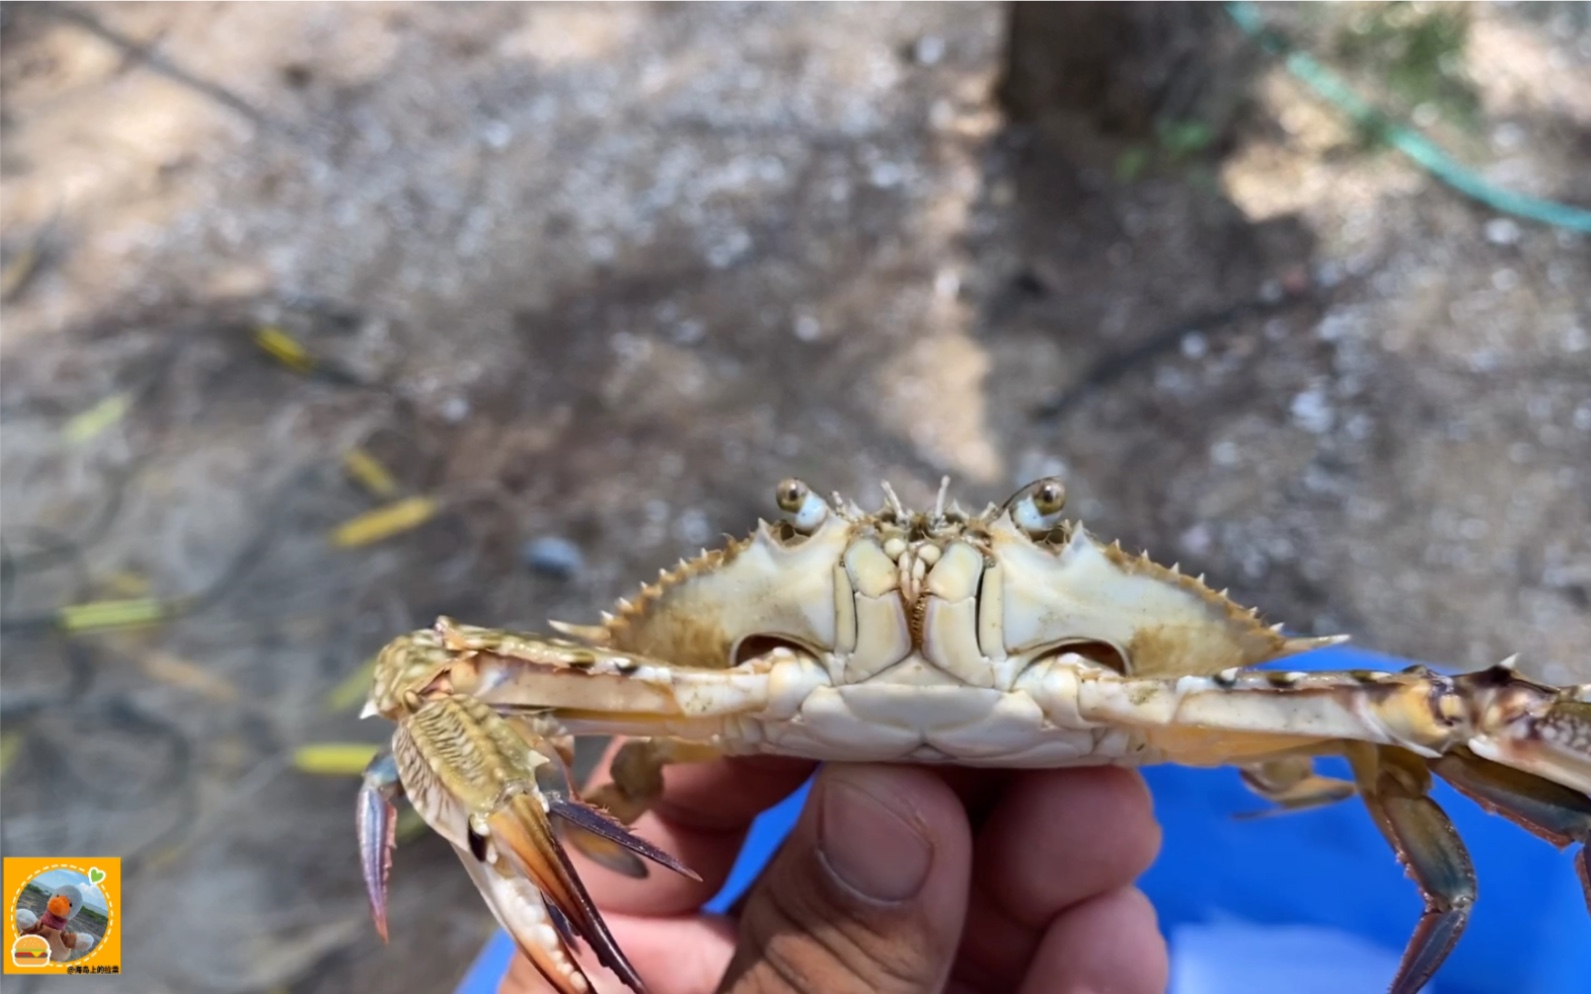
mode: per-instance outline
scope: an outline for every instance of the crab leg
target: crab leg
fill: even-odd
[[[357,827],[362,870],[375,926],[383,941],[388,941],[387,914],[387,885],[395,845],[396,811],[394,800],[403,792],[395,760],[390,752],[384,752],[371,761],[365,770],[357,802]]]
[[[1466,927],[1476,895],[1475,873],[1468,853],[1446,813],[1426,795],[1431,782],[1430,774],[1418,758],[1402,750],[1352,745],[1347,751],[1368,810],[1418,887],[1426,908],[1407,946],[1389,994],[1416,994],[1446,959]]]
[[[1559,847],[1591,841],[1591,798],[1541,778],[1478,757],[1464,750],[1458,750],[1431,762],[1431,768],[1461,792],[1488,810],[1500,814],[1541,838]]]
[[[708,744],[669,739],[640,738],[627,740],[615,755],[610,768],[611,781],[592,792],[590,799],[625,824],[631,824],[649,809],[663,792],[663,767],[673,763],[710,761],[723,755],[721,750]]]
[[[1486,758],[1583,793],[1591,793],[1591,704],[1518,676],[1506,665],[1457,677],[1445,677],[1417,667],[1403,673],[1295,673],[1259,670],[1232,670],[1212,675],[1162,679],[1122,676],[1066,655],[1024,674],[1019,683],[1055,721],[1082,720],[1107,726],[1124,725],[1142,729],[1150,745],[1186,764],[1249,764],[1335,740],[1401,747],[1430,760],[1464,745]]]
[[[1307,756],[1289,756],[1243,767],[1240,775],[1251,790],[1275,803],[1281,812],[1299,811],[1335,803],[1353,796],[1357,789],[1352,782],[1321,776],[1315,773],[1312,759]]]
[[[1143,728],[1151,743],[1172,739],[1179,762],[1186,762],[1190,745],[1179,732],[1198,730],[1196,738],[1211,743],[1213,763],[1231,762],[1227,749],[1274,742],[1273,751],[1290,742],[1297,746],[1332,740],[1364,741],[1385,745],[1399,745],[1433,757],[1445,749],[1453,735],[1447,712],[1458,712],[1463,703],[1428,676],[1408,674],[1386,674],[1361,679],[1340,674],[1314,674],[1267,671],[1236,671],[1211,676],[1156,679],[1126,677],[1096,668],[1067,667],[1065,657],[1051,665],[1035,695],[1047,712],[1053,709],[1045,696],[1059,697],[1062,708],[1072,700],[1081,718],[1104,725],[1123,724]]]
[[[1591,830],[1591,799],[1542,778],[1482,759],[1465,750],[1459,750],[1430,763],[1432,770],[1486,810],[1503,816],[1551,844],[1564,848],[1577,842],[1582,845],[1575,861],[1590,914],[1591,910]]]
[[[1427,907],[1406,950],[1393,994],[1413,994],[1434,974],[1462,934],[1475,896],[1474,868],[1450,820],[1426,794],[1431,778],[1428,763],[1488,805],[1553,840],[1584,835],[1582,812],[1591,804],[1581,793],[1580,771],[1591,766],[1591,724],[1581,712],[1583,702],[1516,676],[1505,666],[1453,679],[1418,670],[1397,674],[1317,674],[1248,671],[1150,681],[1059,664],[1036,677],[1058,705],[1035,694],[1047,711],[1070,704],[1083,719],[1139,727],[1151,746],[1190,764],[1237,762],[1272,778],[1270,794],[1286,798],[1312,775],[1293,762],[1301,753],[1345,753],[1353,764],[1358,789],[1377,824],[1417,883]],[[1442,758],[1477,738],[1496,746],[1497,763],[1486,766]],[[1576,864],[1583,885],[1591,895],[1591,868],[1583,851]]]

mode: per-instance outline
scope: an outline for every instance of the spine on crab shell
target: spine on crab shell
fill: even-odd
[[[696,557],[681,560],[672,568],[660,569],[657,582],[644,584],[630,598],[622,597],[616,600],[614,612],[603,612],[599,635],[577,635],[597,645],[621,644],[624,632],[638,619],[642,617],[673,588],[677,587],[696,577],[720,568],[732,561],[754,539],[754,535],[731,541],[720,549],[701,549]],[[585,626],[567,626],[589,631]],[[759,521],[759,529],[767,526]],[[567,627],[560,627],[560,631],[568,631]]]
[[[1035,586],[1049,582],[1072,584],[1099,603],[1130,603],[1154,621],[1133,622],[1120,640],[1135,673],[1158,676],[1191,673],[1209,674],[1226,665],[1251,666],[1343,642],[1347,636],[1292,637],[1279,625],[1265,625],[1256,608],[1234,602],[1228,589],[1213,590],[1202,575],[1188,575],[1177,565],[1167,568],[1146,555],[1125,553],[1119,541],[1105,543],[1079,524],[1073,529],[1058,557],[1059,579],[1054,569],[1029,569],[1024,544],[1016,543],[1003,567],[1008,574],[1020,567]],[[1120,613],[1100,612],[1094,619],[1101,625],[1121,625]]]
[[[613,620],[613,614],[602,612],[603,625],[586,625],[555,620],[549,620],[549,626],[560,633],[595,646],[605,646],[610,643],[611,635],[609,625]]]

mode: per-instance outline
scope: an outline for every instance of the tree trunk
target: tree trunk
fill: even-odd
[[[1203,124],[1212,144],[1224,147],[1244,105],[1257,54],[1247,45],[1220,5],[1185,2],[1143,3],[1042,3],[1012,4],[1005,72],[997,93],[1013,122],[1040,123],[1053,113],[1084,117],[1102,134],[1129,140],[1148,138],[1170,125]]]

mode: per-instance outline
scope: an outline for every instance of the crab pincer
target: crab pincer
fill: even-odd
[[[393,743],[393,760],[407,795],[426,821],[452,844],[494,914],[538,971],[562,994],[582,994],[592,985],[573,955],[582,940],[601,963],[635,991],[645,990],[641,979],[617,945],[569,859],[554,823],[565,823],[681,873],[692,875],[682,864],[575,797],[560,755],[472,696],[449,694],[422,700],[399,722]],[[373,909],[384,890],[384,867],[367,862],[381,882],[371,890]]]

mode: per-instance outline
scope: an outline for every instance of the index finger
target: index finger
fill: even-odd
[[[1026,771],[1012,780],[982,827],[977,844],[977,873],[967,931],[963,939],[963,969],[995,989],[1015,990],[1050,926],[1072,908],[1127,888],[1150,864],[1159,848],[1160,832],[1148,791],[1137,773],[1112,767]]]
[[[695,912],[724,886],[754,818],[792,793],[809,777],[817,765],[811,761],[771,757],[734,757],[699,763],[674,764],[663,768],[664,790],[657,802],[631,827],[635,833],[674,856],[702,877],[699,882],[655,867],[644,880],[629,878],[597,865],[573,849],[569,854],[595,902],[606,911],[645,916],[667,916]],[[590,783],[599,784],[609,780],[609,766],[623,740],[617,740],[608,748]]]

